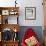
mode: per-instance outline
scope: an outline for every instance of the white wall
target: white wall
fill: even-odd
[[[43,11],[42,0],[17,0],[18,4],[19,8],[20,6],[19,12],[19,16],[20,14],[19,19],[19,24],[22,26],[43,26]],[[25,7],[36,7],[36,20],[25,20]],[[6,6],[15,6],[15,5],[14,1],[16,0],[0,0],[0,6],[3,6],[1,7]]]
[[[20,8],[21,6],[20,11],[20,18],[21,18],[20,22],[21,24],[19,25],[26,26],[24,25],[29,26],[42,26],[43,24],[43,11],[42,0],[21,0],[20,3],[21,1]],[[25,7],[36,7],[36,20],[25,20]]]

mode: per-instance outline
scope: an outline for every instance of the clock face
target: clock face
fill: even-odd
[[[9,15],[9,10],[2,10],[2,15]]]

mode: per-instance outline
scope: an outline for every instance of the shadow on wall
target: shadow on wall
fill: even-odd
[[[20,43],[22,39],[26,30],[29,28],[31,28],[35,31],[33,32],[36,32],[38,38],[41,43],[43,43],[43,35],[42,37],[43,33],[42,26],[21,26],[20,29],[19,35]]]

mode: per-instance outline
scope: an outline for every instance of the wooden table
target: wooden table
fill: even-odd
[[[18,46],[18,41],[4,41],[0,43],[0,46]]]

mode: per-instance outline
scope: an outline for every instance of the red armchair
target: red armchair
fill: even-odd
[[[35,37],[37,37],[36,33],[31,29],[33,28],[31,28],[27,29],[27,31],[25,33],[24,37],[22,39],[21,46],[41,46],[41,45],[37,38]]]

